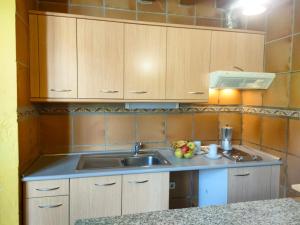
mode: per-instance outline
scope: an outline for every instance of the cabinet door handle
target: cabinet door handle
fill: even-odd
[[[233,176],[241,177],[248,176],[251,175],[249,174],[251,173],[247,173],[243,174],[237,174]]]
[[[50,91],[55,92],[70,92],[73,90],[69,89],[50,89]]]
[[[114,182],[112,183],[98,184],[93,184],[96,186],[111,186],[116,184],[116,182]]]
[[[188,92],[188,94],[204,94],[204,92],[198,91],[192,91]]]
[[[128,183],[142,184],[145,183],[149,182],[149,180],[145,180],[143,181],[129,181]]]
[[[34,190],[41,191],[52,191],[57,190],[61,187],[55,187],[53,188],[37,188]]]
[[[244,69],[238,66],[233,66],[233,68],[239,70],[240,71],[244,71]]]
[[[101,92],[106,93],[118,93],[120,91],[114,90],[101,90]]]
[[[56,208],[61,206],[64,204],[59,204],[55,205],[39,205],[38,207],[42,209],[52,208]]]
[[[148,92],[146,91],[129,91],[129,93],[142,94],[146,94]]]

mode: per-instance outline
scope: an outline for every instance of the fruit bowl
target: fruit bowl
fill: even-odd
[[[194,151],[196,146],[194,142],[190,141],[187,141],[181,140],[179,141],[173,142],[172,147],[174,150],[174,155],[178,158],[184,158],[189,159],[193,157],[194,155]]]

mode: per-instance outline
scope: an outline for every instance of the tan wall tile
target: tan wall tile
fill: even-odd
[[[87,6],[70,6],[69,9],[69,13],[83,15],[94,16],[103,17],[105,16],[104,9],[104,8],[93,7]]]
[[[293,39],[293,48],[292,65],[292,69],[293,71],[300,70],[300,34],[296,35],[295,35]]]
[[[136,120],[137,125],[136,123],[137,132],[136,130],[137,135],[137,139],[138,141],[147,142],[161,142],[165,141],[165,121],[166,117],[163,115],[137,115]]]
[[[244,114],[242,124],[243,122],[242,135],[243,141],[252,143],[260,145],[261,131],[261,117],[257,115],[254,115]]]
[[[193,16],[195,15],[195,4],[186,5],[182,5],[181,6],[180,1],[176,0],[168,0],[167,9],[167,13],[172,14],[180,15]]]
[[[170,142],[178,140],[192,140],[193,128],[193,118],[192,114],[169,114],[167,117],[167,138]]]
[[[219,90],[219,104],[222,105],[238,105],[242,104],[241,92],[239,90],[229,89]]]
[[[21,173],[25,171],[32,163],[35,160],[39,157],[40,153],[39,132],[39,118],[34,116],[35,117],[28,117],[19,121],[18,123],[19,137],[19,164],[20,162],[19,168]]]
[[[267,72],[288,72],[290,68],[289,65],[289,61],[291,49],[291,38],[289,37],[274,42],[268,43],[265,48],[265,68]]]
[[[70,4],[73,5],[73,4],[78,5],[83,5],[94,6],[98,6],[98,7],[103,5],[103,0],[70,0]]]
[[[72,117],[68,115],[42,115],[40,118],[40,126],[41,144],[41,148],[43,153],[61,153],[70,151],[72,143]]]
[[[215,7],[216,1],[214,0],[197,0],[196,3],[196,15],[199,17],[206,17],[217,18],[221,18],[223,15],[222,11],[218,9]]]
[[[223,27],[223,20],[219,19],[202,18],[200,18],[198,17],[196,20],[196,25],[201,26],[217,27]]]
[[[294,120],[290,119],[289,122],[289,143],[288,152],[295,155],[300,157],[300,120]]]
[[[219,103],[219,90],[214,89],[210,89],[209,92],[209,99],[208,104],[212,104],[215,105]]]
[[[233,138],[234,140],[238,140],[241,139],[242,125],[242,117],[240,113],[220,113],[219,116],[219,130],[223,127],[227,125],[231,126],[233,129]],[[220,135],[220,140],[221,138],[221,133]]]
[[[18,107],[30,106],[31,105],[30,98],[30,81],[29,72],[28,68],[18,64],[17,67],[17,85],[18,103]]]
[[[105,0],[105,7],[120,9],[136,10],[136,0],[121,0],[123,1],[117,0]]]
[[[295,0],[295,10],[294,8],[295,12],[294,25],[294,33],[299,33],[300,31],[300,2],[299,0]]]
[[[98,145],[105,144],[105,131],[104,116],[102,115],[77,115],[73,117],[74,121],[74,125],[73,127],[74,137],[74,144],[77,145]]]
[[[139,11],[150,12],[158,12],[162,13],[166,12],[166,5],[165,0],[156,0],[155,2],[154,0],[152,4],[143,4],[142,2],[138,2],[137,7],[138,5],[138,9]]]
[[[300,108],[300,72],[296,73],[292,73],[291,75],[290,88],[290,96],[289,107],[292,108]]]
[[[262,145],[266,147],[267,147],[281,151],[286,152],[287,146],[287,123],[288,123],[287,119],[282,118],[270,117],[263,117],[262,120]]]
[[[243,139],[242,142],[243,146],[249,147],[252,148],[259,150],[261,150],[261,145],[259,144],[254,144],[250,142],[248,142]]]
[[[38,3],[37,10],[44,11],[56,12],[63,13],[68,13],[68,5],[66,4],[57,3],[53,2],[45,2],[39,1]],[[66,1],[68,0],[64,0],[64,2]]]
[[[243,91],[242,93],[242,97],[243,105],[254,106],[262,106],[262,101],[263,91],[257,90],[253,90],[249,91]]]
[[[140,12],[137,14],[138,20],[143,21],[155,22],[164,23],[166,22],[166,15],[162,14],[154,13],[150,13]]]
[[[106,128],[106,132],[107,144],[110,145],[133,144],[135,140],[135,116],[133,115],[128,115],[130,114],[124,115],[110,114],[105,117],[105,118],[107,122]]]
[[[288,74],[283,74],[281,75],[276,75],[276,77],[268,90],[265,91],[263,95],[263,106],[280,107],[287,107],[288,105],[289,82],[290,75]]]
[[[194,25],[194,17],[181,16],[173,15],[168,15],[167,23],[168,21],[168,23],[181,24],[190,25]]]
[[[267,20],[267,39],[268,41],[277,39],[288,35],[291,34],[292,28],[292,8],[293,2],[292,0],[288,0],[283,4],[281,4],[270,12],[268,15]]]
[[[136,19],[136,15],[135,11],[128,11],[113,9],[106,9],[105,12],[105,16],[109,18],[123,19],[134,20]]]
[[[216,113],[198,113],[194,115],[194,124],[195,130],[194,134],[195,140],[199,140],[203,141],[207,140],[211,141],[220,139],[219,138],[219,129],[218,114]]]
[[[261,14],[263,15],[259,15],[248,17],[247,20],[247,30],[264,31],[266,30],[265,23],[266,25],[265,21],[266,23],[266,18],[265,14]]]

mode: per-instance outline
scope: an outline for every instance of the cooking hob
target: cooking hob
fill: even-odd
[[[260,161],[263,159],[260,156],[256,155],[252,155],[246,152],[239,150],[235,148],[234,148],[230,151],[223,151],[223,149],[222,148],[218,148],[218,152],[221,154],[225,157],[233,161],[238,162],[243,162],[256,161]]]

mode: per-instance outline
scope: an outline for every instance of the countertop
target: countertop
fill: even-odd
[[[261,156],[263,160],[262,161],[242,162],[235,162],[223,157],[223,158],[216,160],[211,160],[202,155],[197,155],[190,159],[179,159],[174,156],[172,150],[168,149],[156,149],[172,164],[168,166],[156,166],[145,168],[125,168],[110,169],[88,170],[76,170],[77,164],[80,158],[80,154],[62,155],[49,155],[41,156],[25,173],[22,178],[22,181],[51,180],[52,179],[64,179],[85,177],[117,175],[141,173],[157,172],[178,171],[198,170],[224,168],[245,167],[275,165],[279,165],[282,163],[279,158],[257,150],[243,146],[233,146],[239,149],[247,152]]]
[[[177,209],[162,211],[113,217],[107,217],[103,218],[78,220],[74,225],[300,225],[300,203],[290,199],[278,199],[274,200],[259,201],[230,204],[222,206],[213,206],[201,208],[191,208]]]

